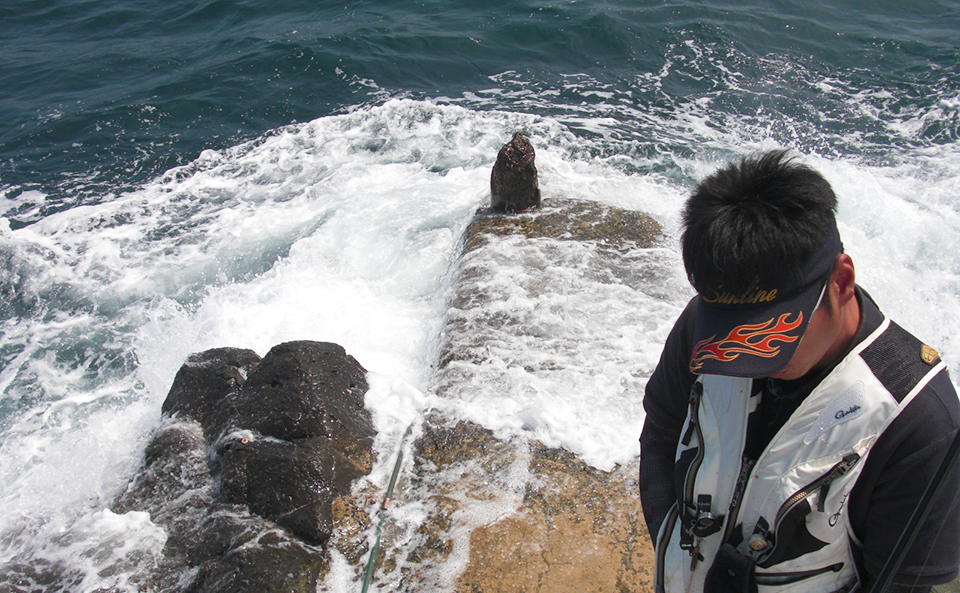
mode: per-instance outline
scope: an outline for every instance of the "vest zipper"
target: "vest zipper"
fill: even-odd
[[[809,571],[788,572],[771,574],[759,573],[756,574],[756,580],[758,585],[771,586],[780,586],[793,584],[816,576],[830,572],[839,572],[845,565],[841,562],[818,569]]]
[[[790,509],[819,489],[823,489],[822,493],[825,497],[831,483],[842,476],[860,460],[860,455],[855,452],[846,456],[825,473],[789,497],[781,506],[777,513],[774,523],[774,534],[779,528],[780,522]]]
[[[727,521],[721,542],[727,542],[737,522],[740,507],[750,474],[756,461],[744,456],[742,459],[741,469],[737,480],[729,508]]]
[[[655,577],[655,585],[656,593],[665,593],[665,566],[664,566],[666,554],[679,512],[678,504],[671,505],[671,507],[665,519],[661,528],[662,534],[656,550]]]
[[[818,490],[822,497],[826,497],[830,485],[849,471],[861,458],[858,453],[854,452],[844,457],[826,472],[808,484],[797,491],[783,502],[778,510],[770,533],[774,534],[773,545],[756,557],[758,564],[773,554],[781,542],[777,536],[780,530],[781,522],[791,509]],[[819,502],[818,508],[823,505]]]
[[[684,520],[681,524],[681,535],[679,544],[681,548],[687,550],[691,556],[690,571],[694,570],[698,562],[702,557],[700,553],[700,537],[695,534],[694,530],[700,509],[699,503],[694,501],[696,478],[706,454],[702,428],[699,421],[699,412],[703,391],[703,384],[698,380],[692,387],[690,401],[690,424],[684,436],[685,444],[689,444],[690,428],[694,429],[697,439],[697,453],[687,470],[682,503],[683,507],[677,511],[683,514]],[[689,527],[685,526],[686,521],[691,521]],[[687,516],[692,513],[692,517]],[[709,502],[707,506],[709,511]]]
[[[705,457],[705,449],[702,430],[699,420],[699,409],[703,391],[702,383],[698,381],[694,385],[691,396],[690,401],[691,410],[690,415],[696,434],[698,442],[698,452],[688,469],[685,483],[684,494],[684,504],[690,506],[694,504],[693,500],[696,476]]]

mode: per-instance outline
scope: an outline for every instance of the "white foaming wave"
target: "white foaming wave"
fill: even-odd
[[[409,102],[394,103],[281,130],[262,139],[221,153],[207,152],[194,165],[174,170],[151,184],[106,203],[61,212],[22,229],[0,233],[11,269],[24,271],[8,293],[32,302],[5,322],[2,347],[8,365],[0,376],[7,401],[19,402],[7,419],[0,473],[0,530],[9,543],[5,559],[54,556],[64,543],[41,529],[49,523],[91,539],[83,545],[108,545],[96,533],[75,527],[109,502],[131,473],[177,368],[189,353],[215,346],[251,347],[264,354],[271,345],[296,338],[340,342],[369,369],[388,373],[387,388],[372,388],[371,399],[387,408],[377,419],[384,435],[427,405],[414,385],[423,385],[434,300],[462,229],[483,197],[495,151],[527,117],[504,115],[476,118],[464,109]],[[89,364],[101,347],[82,345],[90,334],[102,334],[101,345],[137,361],[134,370],[95,368]],[[76,351],[68,360],[58,360],[59,352]]]
[[[908,106],[895,118],[883,118],[889,130],[898,136],[908,138],[918,142],[923,142],[924,137],[928,135],[944,137],[949,140],[955,140],[960,129],[960,121],[957,111],[959,101],[955,98],[951,101],[942,99],[935,104],[927,106]],[[946,128],[945,132],[937,132],[942,128]]]
[[[454,401],[436,403],[498,432],[503,437],[517,436],[535,438],[550,446],[562,446],[597,468],[608,470],[618,463],[629,463],[639,452],[638,439],[644,416],[642,405],[643,385],[659,359],[663,339],[687,294],[682,290],[672,294],[662,286],[652,286],[644,274],[670,285],[673,256],[667,251],[641,253],[624,256],[602,255],[591,244],[507,237],[465,257],[463,265],[484,274],[480,288],[490,301],[454,314],[469,327],[480,327],[479,362],[454,362],[440,375],[447,387],[443,394]]]
[[[642,187],[651,182],[618,175],[615,181],[604,179],[602,168],[567,162],[549,143],[570,141],[562,127],[541,118],[499,113],[477,114],[463,108],[397,100],[379,107],[292,127],[232,155],[207,155],[213,164],[184,181],[196,195],[212,185],[225,192],[226,178],[239,176],[232,194],[242,194],[270,175],[273,162],[296,175],[311,176],[300,195],[293,198],[325,212],[323,220],[293,242],[284,257],[262,275],[245,281],[209,287],[201,303],[184,311],[195,331],[151,331],[151,335],[177,335],[155,349],[144,343],[138,349],[141,358],[155,351],[185,350],[228,343],[246,343],[260,350],[280,341],[314,335],[353,346],[354,352],[369,352],[367,360],[385,351],[407,351],[401,359],[409,363],[421,347],[410,347],[410,334],[419,336],[414,342],[422,344],[424,331],[410,331],[428,317],[462,230],[476,208],[486,200],[490,165],[500,146],[516,128],[530,129],[531,136],[544,135],[547,147],[538,151],[544,190],[555,191],[637,209],[647,204],[663,211],[662,201],[650,194],[645,201],[620,190],[626,183]],[[228,224],[207,229],[214,236],[229,233]],[[395,372],[405,365],[395,362],[373,370]],[[404,379],[422,388],[424,378],[415,374]],[[382,316],[372,304],[378,301],[386,307]],[[273,214],[268,210],[257,212],[258,221]],[[185,189],[163,187],[175,195]],[[311,207],[304,205],[295,211],[307,213]],[[173,183],[171,174],[161,185]],[[288,324],[294,311],[297,321]],[[174,341],[186,344],[176,349]]]
[[[151,522],[148,512],[134,512],[118,515],[105,508],[83,516],[68,526],[52,522],[41,527],[36,539],[25,542],[17,558],[20,562],[33,564],[42,577],[36,582],[34,574],[19,575],[18,584],[28,586],[31,591],[45,589],[51,575],[58,575],[57,585],[72,591],[98,591],[103,590],[138,591],[149,577],[142,569],[156,564],[161,558],[167,535],[162,529]]]
[[[3,454],[0,458],[0,531],[4,544],[0,552],[0,563],[14,562],[59,576],[58,582],[72,590],[96,590],[101,587],[132,591],[135,587],[128,580],[154,564],[161,555],[166,536],[162,529],[152,523],[146,513],[114,514],[106,508],[126,483],[139,460],[138,453],[155,421],[152,407],[136,402],[123,408],[58,410],[56,419],[46,418],[42,430],[16,431],[31,421],[27,418],[4,435]],[[102,389],[123,389],[131,386],[113,385]],[[29,578],[28,572],[19,578]]]
[[[134,465],[136,454],[131,448],[149,426],[144,423],[143,409],[134,407],[119,413],[111,412],[91,414],[81,422],[84,426],[66,430],[49,430],[28,435],[7,434],[4,445],[4,455],[0,465],[4,478],[0,508],[3,512],[2,532],[6,541],[19,531],[24,535],[13,537],[19,545],[31,540],[41,547],[46,543],[42,534],[36,531],[51,522],[57,524],[57,531],[69,529],[72,522],[83,516],[95,506],[106,506]],[[21,549],[7,546],[0,554],[0,561],[6,561],[21,553]]]
[[[22,528],[34,534],[39,523],[69,526],[109,499],[130,473],[177,368],[189,353],[216,346],[250,347],[262,355],[277,342],[304,338],[341,342],[372,374],[367,399],[377,422],[379,461],[370,480],[384,487],[403,430],[436,401],[428,390],[459,236],[475,210],[488,199],[489,168],[500,146],[518,129],[535,143],[543,197],[564,196],[649,212],[665,226],[663,285],[653,294],[604,287],[573,275],[573,263],[548,280],[567,284],[567,295],[513,303],[533,313],[532,324],[567,366],[563,373],[530,373],[521,365],[503,370],[497,380],[514,401],[480,383],[477,393],[457,403],[459,413],[503,432],[529,435],[567,448],[601,468],[635,455],[641,420],[640,394],[667,332],[689,295],[676,247],[679,211],[691,182],[711,172],[726,157],[777,144],[728,120],[720,129],[703,118],[710,103],[686,105],[671,114],[626,106],[647,124],[663,124],[662,135],[650,139],[614,125],[616,118],[591,123],[591,112],[610,118],[610,106],[570,111],[590,137],[573,134],[558,118],[469,109],[426,101],[397,100],[282,129],[231,150],[205,153],[200,160],[108,203],[60,212],[24,229],[0,231],[0,239],[29,279],[36,310],[3,329],[4,361],[16,363],[0,374],[5,397],[23,398],[28,382],[46,394],[25,397],[27,408],[5,432],[0,478],[1,531]],[[898,152],[886,167],[808,154],[802,158],[824,172],[840,194],[842,233],[864,283],[887,313],[942,351],[949,364],[955,358],[958,311],[957,157],[940,146],[912,153]],[[99,333],[111,351],[137,359],[135,371],[84,371],[85,354],[58,363],[51,342],[68,350],[81,333]],[[703,153],[682,150],[642,151],[649,141],[700,142]],[[530,367],[543,362],[519,340],[506,348],[526,356]],[[589,317],[598,339],[581,347],[584,315]],[[505,258],[522,258],[529,246],[508,246]],[[28,502],[43,490],[52,493],[41,506]]]
[[[960,111],[960,95],[952,97],[943,97],[938,101],[938,106],[946,112],[947,111],[953,112]]]
[[[46,195],[41,192],[34,190],[23,191],[16,195],[16,200],[10,200],[7,196],[12,193],[18,188],[7,186],[0,186],[0,216],[5,216],[14,209],[20,210],[36,212],[46,199]],[[2,223],[5,227],[9,227],[9,223],[4,219]]]
[[[950,367],[957,364],[960,345],[960,213],[960,151],[948,151],[937,148],[899,155],[898,162],[887,167],[811,158],[810,163],[823,172],[836,190],[840,203],[839,220],[846,251],[851,254],[857,266],[858,282],[868,290],[887,315],[939,350]],[[953,378],[955,385],[960,374],[955,372]]]
[[[542,118],[500,113],[477,114],[464,108],[398,100],[373,108],[289,128],[237,153],[205,156],[208,165],[189,179],[195,194],[209,185],[197,177],[219,175],[218,189],[228,194],[248,191],[246,180],[230,191],[223,178],[239,174],[242,179],[261,179],[272,175],[269,163],[280,163],[296,175],[314,175],[302,193],[309,194],[315,209],[328,208],[324,220],[293,241],[284,257],[263,274],[243,281],[206,286],[204,298],[188,308],[166,298],[155,302],[135,344],[142,378],[155,401],[161,399],[181,361],[191,352],[224,345],[253,348],[262,355],[274,344],[298,338],[339,342],[373,374],[387,378],[374,384],[368,397],[376,417],[383,447],[389,452],[411,419],[411,409],[429,406],[429,398],[424,395],[436,356],[436,342],[442,322],[442,293],[463,229],[478,207],[488,199],[489,168],[499,148],[517,128],[555,140],[565,134],[560,126]],[[562,169],[568,178],[578,177],[555,151],[540,151],[545,176]],[[614,203],[624,198],[614,183],[607,200]],[[602,180],[591,189],[580,188],[588,193],[604,187]],[[227,229],[211,228],[213,235],[223,234]],[[602,179],[597,170],[588,179]],[[170,175],[164,183],[176,183]]]
[[[308,234],[341,207],[340,201],[359,177],[369,174],[388,181],[404,163],[440,172],[489,161],[506,121],[474,121],[461,110],[395,100],[376,110],[323,119],[308,124],[282,129],[267,137],[220,153],[207,150],[195,164],[171,171],[155,183],[105,204],[77,208],[46,218],[20,233],[24,238],[31,234],[34,243],[54,245],[63,264],[55,267],[78,282],[87,281],[133,299],[157,293],[182,299],[185,288],[232,280],[243,273],[250,259],[266,257],[261,270],[266,269],[295,241]],[[478,122],[483,129],[471,129]]]

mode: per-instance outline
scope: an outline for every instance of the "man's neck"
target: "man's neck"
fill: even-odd
[[[851,343],[857,334],[861,321],[861,305],[859,301],[859,294],[855,298],[851,298],[847,303],[840,307],[838,314],[840,329],[833,344],[815,366],[814,370],[833,366],[837,361],[849,351]]]

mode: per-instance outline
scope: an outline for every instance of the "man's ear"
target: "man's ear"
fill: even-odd
[[[855,270],[852,258],[847,253],[840,253],[836,259],[834,268],[830,281],[831,285],[830,289],[835,292],[832,296],[836,296],[836,301],[841,307],[855,297],[855,288],[856,284],[855,275]]]

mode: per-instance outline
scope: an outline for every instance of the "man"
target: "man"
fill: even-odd
[[[657,591],[824,591],[870,590],[960,425],[960,403],[939,354],[883,316],[869,295],[856,284],[853,259],[843,251],[835,220],[836,198],[827,181],[814,170],[789,160],[784,151],[772,151],[720,169],[697,185],[683,211],[682,253],[688,278],[697,291],[668,336],[662,356],[645,389],[640,480],[644,516],[657,549]],[[956,578],[960,559],[960,472],[952,471],[887,591],[921,591]]]

